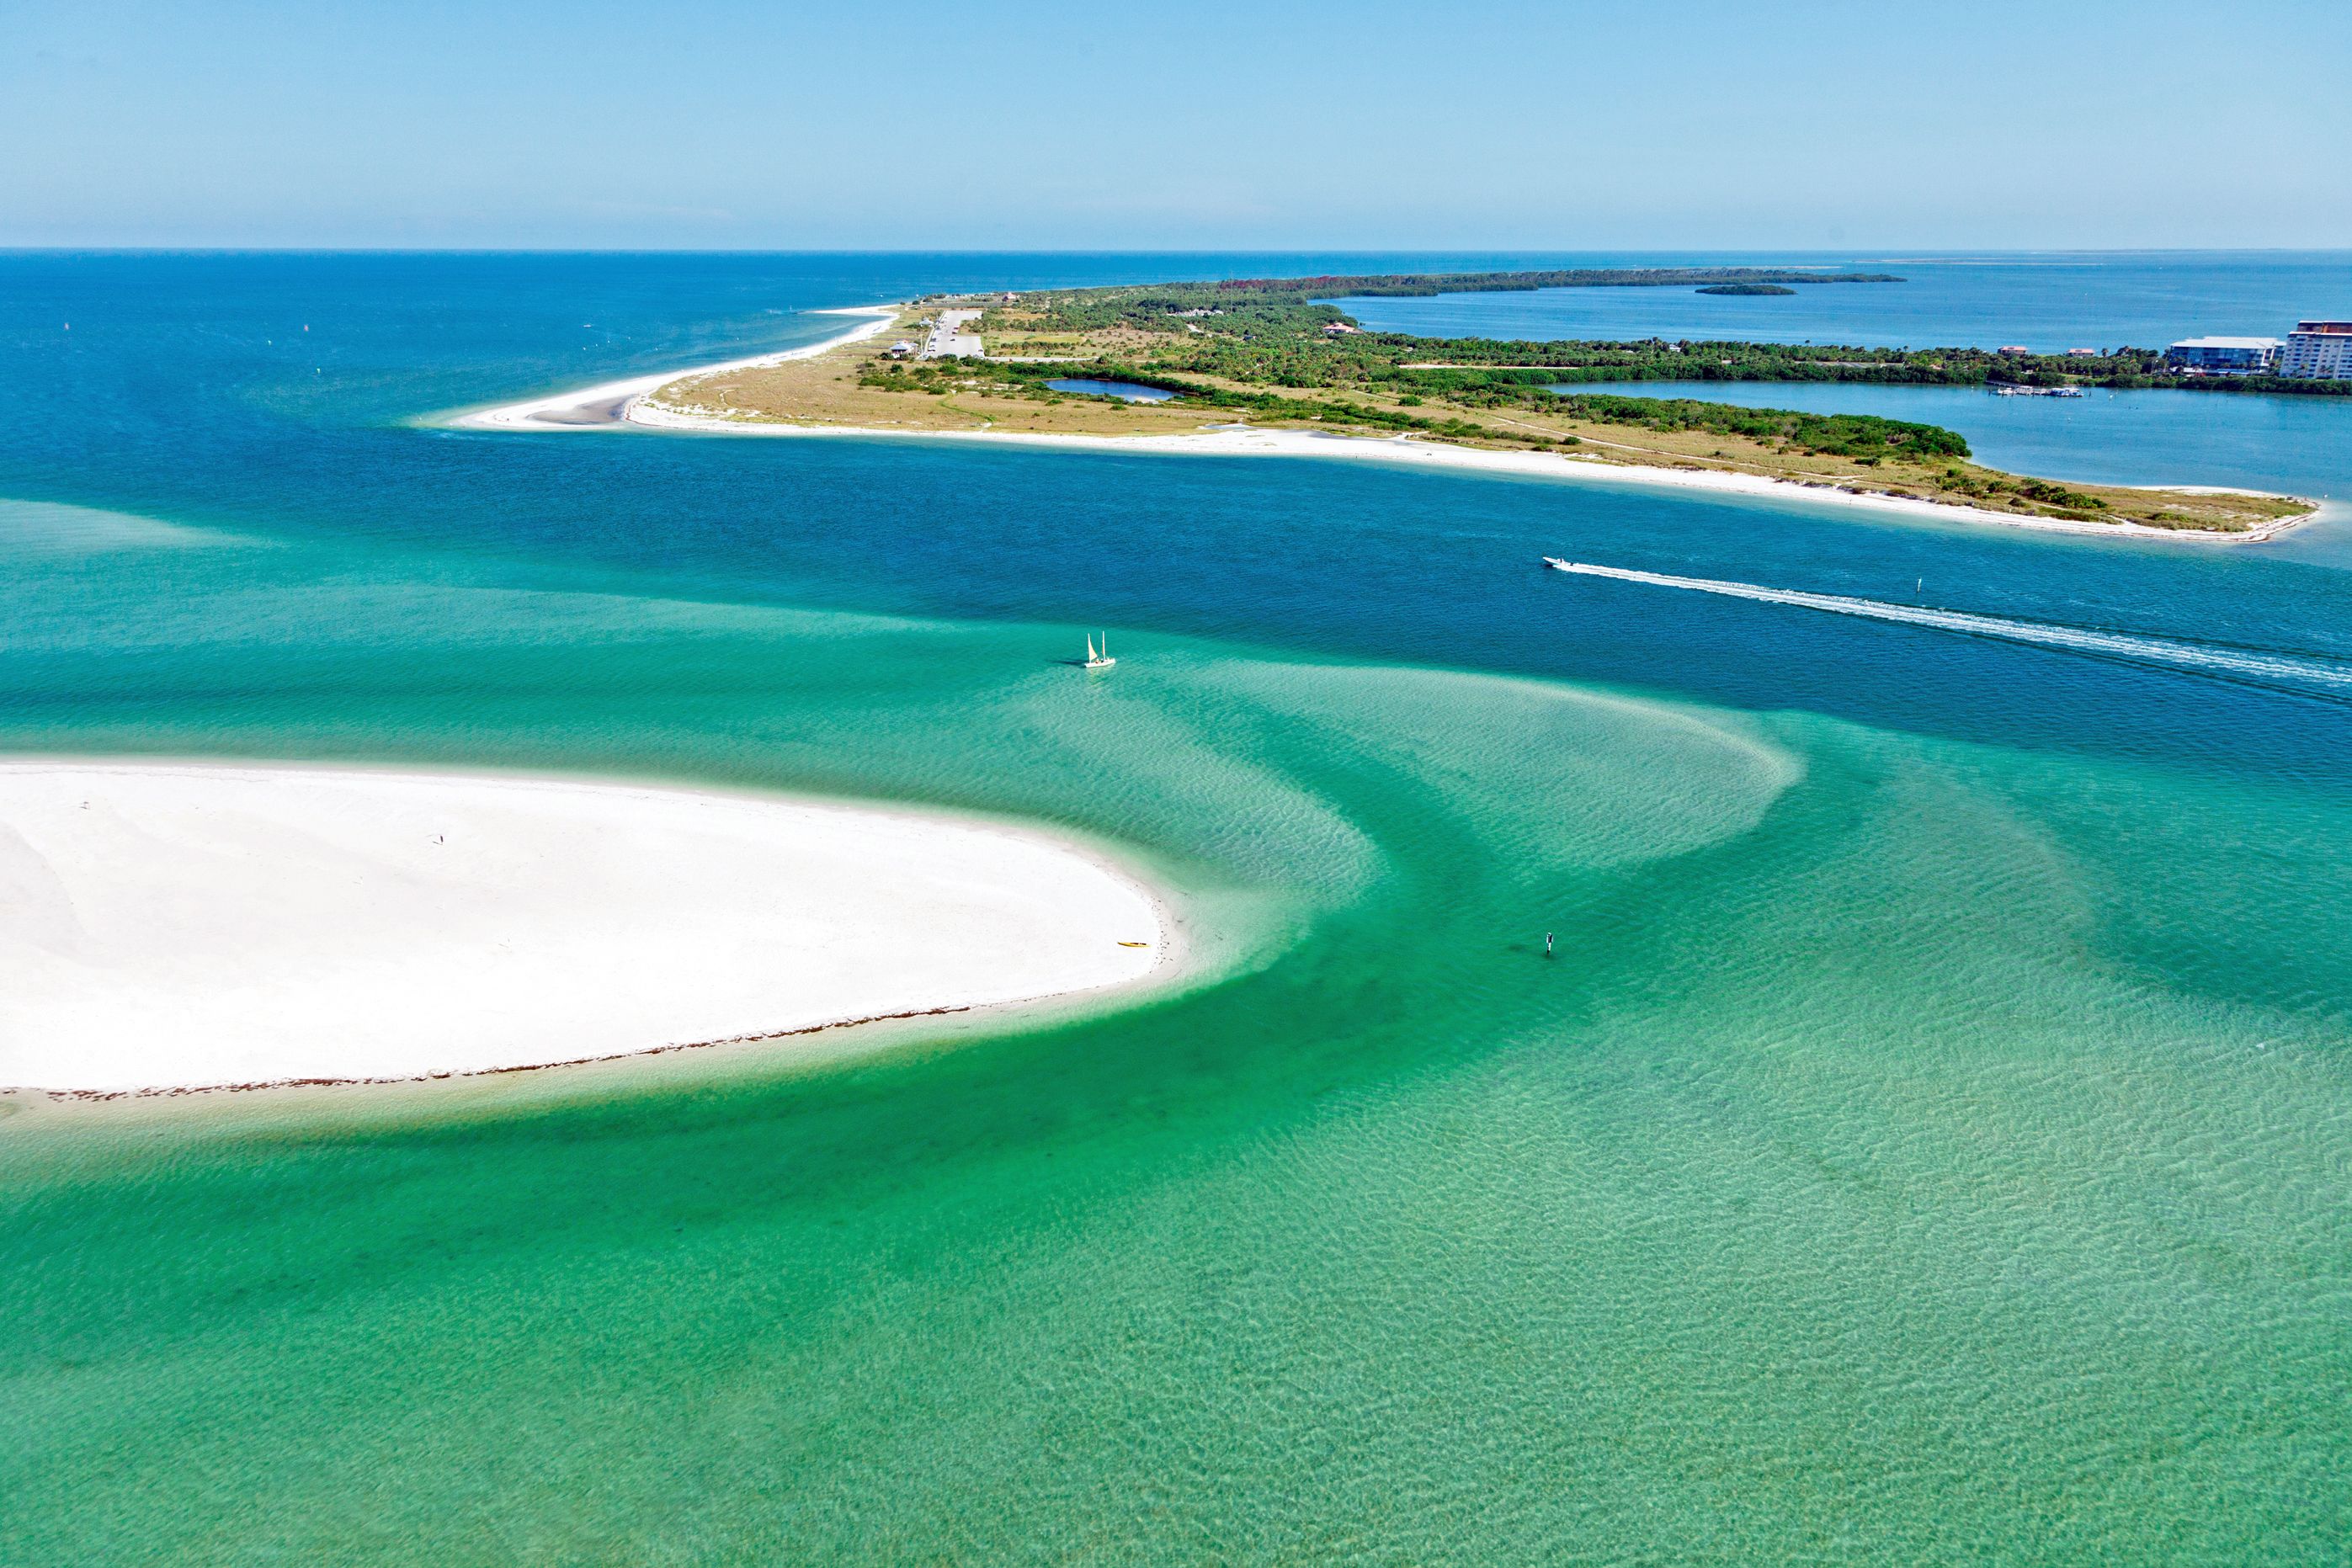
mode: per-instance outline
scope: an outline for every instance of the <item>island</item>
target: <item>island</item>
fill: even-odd
[[[1594,268],[1434,274],[1336,275],[1232,280],[1213,285],[1220,289],[1305,297],[1326,300],[1340,298],[1423,297],[1454,293],[1521,292],[1575,287],[1785,287],[1790,285],[1885,284],[1904,282],[1900,276],[1882,273],[1835,272],[1824,269],[1734,267]]]
[[[1751,282],[1738,282],[1701,286],[1696,292],[1704,295],[1737,297],[1793,297],[1798,291],[1794,288],[1773,283]]]
[[[477,423],[574,425],[607,416],[676,429],[793,434],[852,433],[1128,443],[1136,449],[1308,453],[1457,464],[1554,475],[1599,474],[1761,493],[1795,493],[2107,535],[2156,533],[2242,541],[2271,538],[2317,510],[2305,498],[2235,491],[2089,485],[2007,473],[1975,463],[1966,439],[1945,427],[1864,414],[1835,414],[1581,392],[1579,383],[1602,380],[1864,380],[1947,384],[2032,379],[2046,368],[2031,358],[1971,350],[1877,350],[1747,343],[1529,343],[1369,332],[1332,298],[1563,287],[1791,287],[1898,282],[1885,275],[1711,268],[1600,272],[1259,278],[935,297],[872,309],[863,326],[815,349],[606,388],[472,417]]]

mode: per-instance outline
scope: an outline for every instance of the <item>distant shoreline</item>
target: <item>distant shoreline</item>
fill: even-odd
[[[2267,543],[2322,514],[2321,508],[2232,531],[2165,528],[2127,521],[2108,523],[2009,512],[1749,474],[1627,462],[1598,455],[1493,450],[1408,435],[1379,437],[1234,424],[1179,434],[1112,435],[984,430],[947,431],[725,417],[663,403],[652,395],[667,386],[736,371],[812,359],[882,333],[909,307],[903,304],[840,308],[811,313],[870,317],[856,328],[800,349],[645,375],[463,414],[446,423],[459,428],[545,433],[635,426],[670,433],[775,437],[856,437],[1012,444],[1167,455],[1314,457],[1374,461],[1519,477],[1641,485],[1763,499],[1799,500],[1975,525],[1988,524],[2063,535],[2221,544]],[[2149,486],[2193,494],[2205,486]]]

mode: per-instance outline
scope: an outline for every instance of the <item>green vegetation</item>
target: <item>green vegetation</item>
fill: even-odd
[[[1024,358],[868,365],[862,384],[880,390],[912,390],[984,378],[1016,394],[1045,395],[1043,382],[1073,375],[1122,380],[1170,390],[1207,408],[1376,430],[1557,445],[1558,434],[1408,413],[1433,399],[1466,412],[1521,408],[1591,423],[1662,431],[1701,431],[1769,443],[1778,450],[1872,461],[1897,455],[1924,460],[1969,455],[1964,438],[1937,427],[1865,415],[1824,415],[1700,402],[1558,394],[1552,384],[1580,378],[1546,363],[1475,363],[1499,346],[1484,340],[1433,340],[1360,331],[1334,307],[1307,299],[1305,284],[1400,282],[1404,280],[1312,279],[1088,289],[1028,296],[989,310],[981,326],[992,343],[1012,340]],[[1688,281],[1685,274],[1643,273],[1628,276]],[[1500,275],[1507,282],[1572,274]]]
[[[1497,433],[1486,426],[1455,418],[1427,418],[1358,399],[1321,399],[1223,386],[1183,377],[1119,367],[1115,374],[1103,370],[1100,379],[1116,379],[1175,392],[1189,404],[1242,416],[1256,414],[1288,422],[1320,423],[1391,434],[1415,433],[1456,439],[1496,437]],[[861,386],[884,392],[927,392],[944,397],[949,391],[982,384],[998,395],[1033,396],[1051,401],[1088,395],[1054,392],[1046,383],[1071,375],[1069,365],[980,360],[869,363],[860,376]],[[1504,438],[1530,446],[1579,445],[1576,435],[1530,432]],[[1085,375],[1094,377],[1097,369],[1086,368]]]
[[[2284,378],[2273,376],[2218,376],[2187,377],[2165,375],[2141,382],[2111,382],[2105,384],[2179,387],[2189,390],[2269,394],[2322,396],[2352,396],[2352,381]]]
[[[1899,283],[1901,277],[1879,273],[1826,273],[1799,269],[1728,268],[1607,268],[1466,274],[1335,276],[1229,280],[1207,286],[1218,291],[1339,297],[1425,297],[1443,293],[1528,291],[1547,288],[1872,283]]]
[[[1703,295],[1747,297],[1777,296],[1793,296],[1798,291],[1793,288],[1772,283],[1727,283],[1699,287],[1696,292]]]
[[[1590,423],[1633,426],[1662,432],[1696,431],[1743,437],[1810,455],[1847,457],[1868,463],[1895,457],[1915,461],[1969,456],[1969,447],[1959,434],[1937,426],[1853,414],[1827,415],[1780,410],[1747,408],[1687,400],[1660,400],[1595,394],[1560,396],[1559,405],[1569,417]]]
[[[1759,269],[1654,269],[1641,270],[1237,280],[1035,293],[990,309],[981,327],[992,341],[1013,339],[1011,352],[1111,359],[1293,389],[1429,382],[1432,372],[1475,370],[1546,371],[1556,382],[1633,381],[1841,382],[1882,384],[2161,387],[2227,392],[2352,395],[2352,382],[2177,374],[2166,369],[2161,350],[2122,348],[2105,353],[2041,355],[1967,348],[1877,349],[1854,346],[1665,340],[1540,341],[1432,338],[1363,330],[1327,298],[1583,287],[1693,286],[1744,293],[1791,285],[1900,280],[1884,275],[1775,272]]]
[[[1977,466],[1961,435],[1934,425],[1863,414],[1828,414],[1584,390],[1599,382],[1856,382],[1981,386],[1993,382],[2324,390],[2315,385],[2172,378],[2148,350],[2065,356],[1708,341],[1514,342],[1367,332],[1329,300],[1334,294],[1609,286],[1765,287],[1872,279],[1873,276],[1683,270],[1429,277],[1336,277],[1160,284],[930,300],[906,308],[898,329],[919,338],[941,307],[979,308],[985,358],[897,361],[870,342],[815,360],[692,378],[676,390],[687,412],[835,427],[1129,436],[1182,434],[1225,422],[1378,436],[1411,435],[1492,449],[1537,450],[1617,464],[1733,474],[1820,488],[1962,505],[2007,514],[2231,533],[2268,530],[2309,514],[2312,504],[2291,497],[2060,485]],[[1174,400],[1143,405],[1052,390],[1063,378],[1128,382],[1172,392]]]
[[[1901,457],[1916,461],[1969,456],[1965,438],[1942,427],[1859,414],[1822,414],[1703,402],[1594,394],[1560,395],[1551,392],[1543,379],[1507,373],[1474,375],[1440,371],[1417,380],[1449,403],[1490,408],[1521,402],[1585,423],[1668,432],[1698,432],[1743,437],[1801,454],[1869,460]],[[1530,431],[1517,436],[1458,418],[1433,418],[1405,412],[1422,402],[1391,407],[1361,398],[1319,398],[1226,386],[1160,370],[1108,364],[1086,367],[1086,373],[1165,389],[1202,408],[1396,433],[1410,431],[1458,439],[1507,439],[1532,445],[1578,445],[1578,437]],[[1055,398],[1046,382],[1070,375],[1070,365],[981,360],[869,363],[860,384],[879,391],[936,392],[982,382],[1000,393]]]

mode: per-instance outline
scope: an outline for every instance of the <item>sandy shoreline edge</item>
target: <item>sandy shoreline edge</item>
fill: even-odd
[[[868,318],[859,325],[811,345],[695,367],[630,377],[519,402],[473,410],[439,422],[459,429],[530,430],[542,433],[604,427],[631,419],[632,404],[643,396],[683,376],[711,374],[808,359],[880,333],[896,319],[899,307],[871,306],[823,308],[807,314]]]
[[[948,432],[752,423],[682,413],[640,398],[625,413],[628,423],[673,432],[774,437],[870,437],[927,442],[965,442],[1066,447],[1099,453],[1205,456],[1279,456],[1356,460],[1540,479],[1655,486],[1770,500],[1799,501],[2050,533],[2222,545],[2265,542],[2318,517],[2316,510],[2231,534],[2155,528],[2129,522],[2105,524],[2009,513],[1751,476],[1621,463],[1604,458],[1476,449],[1423,440],[1414,436],[1358,437],[1290,430],[1218,430],[1171,435],[1105,436],[984,431]]]
[[[0,763],[0,803],[16,832],[0,850],[0,877],[31,891],[0,935],[0,1086],[56,1100],[141,1099],[296,1086],[402,1083],[522,1072],[815,1035],[885,1021],[1091,1001],[1184,977],[1188,924],[1171,898],[1102,848],[1040,827],[914,808],[555,776],[120,758],[13,758]]]
[[[2264,543],[2326,513],[2326,507],[2231,534],[2030,516],[1749,475],[1623,463],[1600,456],[1472,448],[1407,436],[1369,437],[1281,429],[1224,428],[1167,435],[1113,436],[992,431],[918,431],[870,426],[793,424],[725,418],[661,404],[650,396],[665,385],[735,370],[814,357],[883,331],[904,306],[877,305],[810,312],[874,318],[856,328],[815,344],[779,353],[680,369],[463,414],[444,423],[461,428],[546,432],[630,425],[672,433],[772,437],[856,438],[1018,444],[1115,454],[1339,458],[1518,477],[1644,486],[1762,499],[1808,502],[1926,518],[2074,536],[2221,545]],[[2193,493],[2212,486],[2148,486]]]

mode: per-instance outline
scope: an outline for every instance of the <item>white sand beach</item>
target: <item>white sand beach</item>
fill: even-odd
[[[1297,430],[1223,427],[1172,435],[1113,436],[988,431],[948,432],[786,423],[734,418],[677,408],[642,395],[630,402],[623,415],[628,423],[673,431],[778,437],[879,437],[909,441],[1007,443],[1120,453],[1213,456],[1266,456],[1350,459],[1537,478],[1653,486],[1847,507],[1971,524],[1991,524],[2042,532],[2193,543],[2236,544],[2263,542],[2312,519],[2314,513],[2283,518],[2235,534],[2160,528],[2135,523],[2097,523],[2005,512],[1717,470],[1684,469],[1615,461],[1602,456],[1474,448],[1411,436],[1360,437]]]
[[[446,423],[456,428],[557,431],[609,427],[629,420],[634,401],[686,373],[670,371],[602,383],[591,387],[460,414]],[[704,366],[697,373],[709,373],[776,364],[816,356],[843,345],[873,336],[887,329],[898,311],[893,306],[826,308],[810,313],[865,318],[857,326],[828,339],[802,348]]]
[[[1147,889],[1079,848],[997,824],[750,796],[530,778],[155,763],[15,761],[0,769],[0,1087],[116,1092],[323,1081],[387,1081],[523,1068],[782,1034],[890,1016],[984,1007],[1135,982],[1172,964],[1173,921]]]

